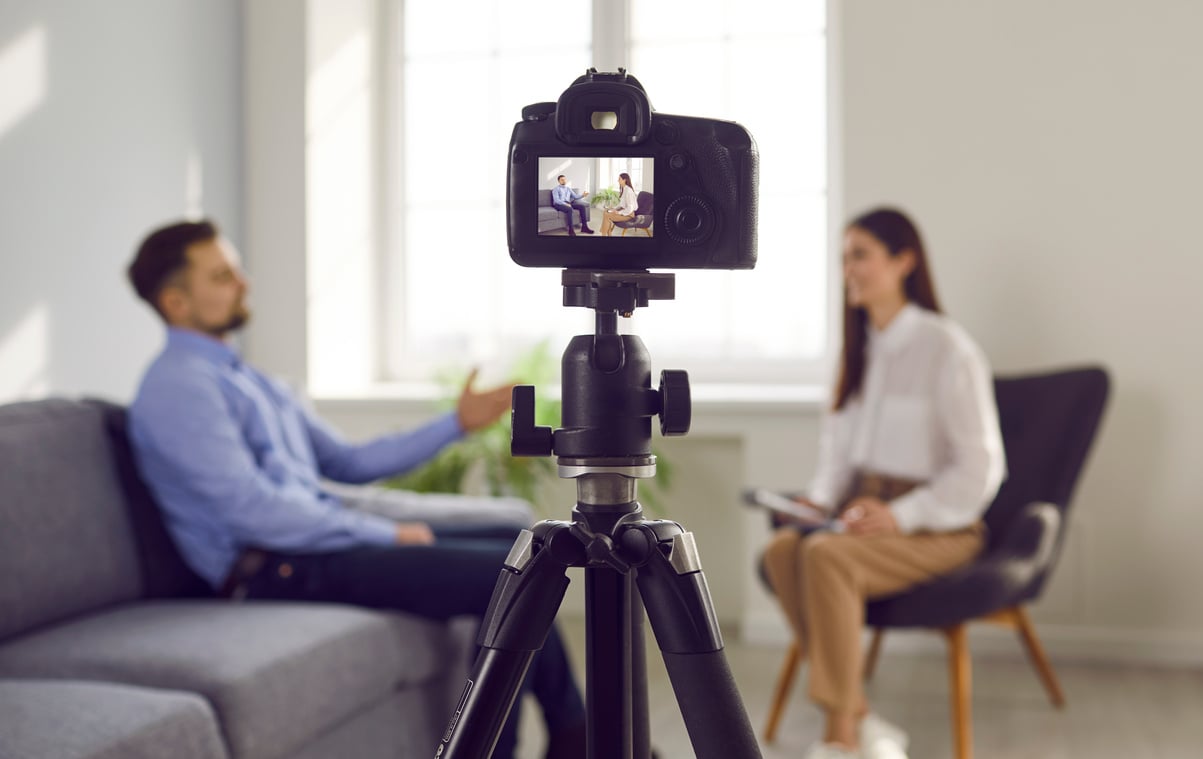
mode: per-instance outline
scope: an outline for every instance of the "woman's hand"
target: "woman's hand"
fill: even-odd
[[[863,536],[899,534],[900,530],[894,517],[887,503],[878,498],[862,497],[853,500],[844,510],[840,519],[846,526],[849,534]]]

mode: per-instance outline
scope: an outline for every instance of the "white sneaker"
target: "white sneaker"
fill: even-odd
[[[805,755],[805,759],[863,759],[860,751],[848,749],[838,744],[828,743],[815,743],[810,747]]]
[[[863,759],[907,759],[906,751],[909,740],[905,731],[900,727],[891,723],[875,714],[869,713],[861,721],[859,728],[859,737]]]

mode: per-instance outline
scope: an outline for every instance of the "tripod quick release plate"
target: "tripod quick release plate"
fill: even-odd
[[[646,307],[650,300],[673,300],[675,296],[675,275],[671,273],[652,273],[645,271],[609,271],[601,272],[585,270],[566,269],[562,272],[563,304],[567,306],[590,308],[600,312],[604,311],[615,312],[628,316],[639,306]]]

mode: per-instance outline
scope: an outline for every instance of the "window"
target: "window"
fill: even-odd
[[[827,217],[825,3],[770,0],[695,0],[686,5],[653,0],[600,3],[597,14],[586,2],[528,2],[517,6],[492,0],[398,0],[383,41],[392,62],[384,79],[384,143],[396,156],[383,180],[384,299],[383,370],[387,380],[424,380],[442,365],[478,363],[507,365],[506,357],[546,338],[558,352],[571,335],[592,331],[592,312],[562,308],[558,270],[523,269],[509,259],[505,237],[505,159],[511,131],[525,104],[553,100],[605,51],[618,51],[660,112],[737,120],[751,131],[761,151],[759,262],[754,272],[677,272],[677,300],[644,308],[624,327],[643,336],[657,367],[686,367],[697,382],[825,380],[829,286]]]

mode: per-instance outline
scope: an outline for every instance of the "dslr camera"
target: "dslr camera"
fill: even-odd
[[[733,122],[655,113],[641,84],[624,70],[609,74],[590,69],[563,92],[558,101],[527,105],[511,136],[507,177],[507,228],[510,257],[521,266],[624,271],[654,269],[751,269],[757,261],[758,152],[748,130]]]

